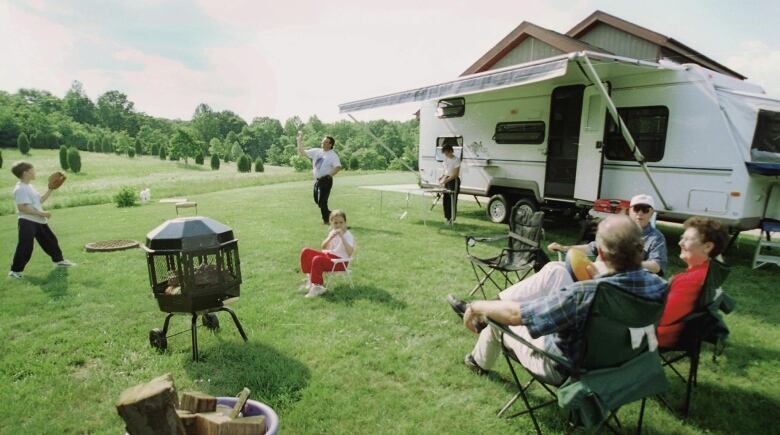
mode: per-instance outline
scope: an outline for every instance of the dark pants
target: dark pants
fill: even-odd
[[[18,219],[18,242],[13,260],[11,270],[15,272],[22,272],[29,261],[32,254],[34,245],[33,241],[37,240],[42,249],[50,256],[53,262],[58,262],[63,260],[63,256],[56,237],[48,225],[38,223],[25,219]]]
[[[329,222],[330,210],[328,207],[328,201],[333,183],[333,178],[330,176],[324,176],[315,181],[313,189],[313,199],[320,209],[324,224]]]
[[[457,213],[457,199],[459,191],[460,184],[460,180],[461,179],[457,178],[449,182],[445,183],[445,188],[455,193],[451,194],[444,194],[443,200],[443,204],[444,216],[446,220],[454,220],[455,216]],[[453,200],[454,204],[450,205]]]

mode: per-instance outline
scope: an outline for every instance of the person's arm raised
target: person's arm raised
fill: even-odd
[[[310,158],[306,153],[303,147],[303,135],[302,131],[298,131],[296,138],[297,146],[298,153],[303,157],[310,159]]]

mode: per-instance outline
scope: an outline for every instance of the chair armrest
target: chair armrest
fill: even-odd
[[[509,235],[496,235],[498,236],[485,237],[465,236],[465,239],[467,255],[470,255],[469,248],[474,246],[478,243],[490,243],[502,240],[508,239]]]
[[[522,236],[517,234],[513,232],[509,232],[509,237],[510,237],[525,244],[526,245],[530,246],[535,249],[539,249],[539,243],[535,241]]]
[[[503,335],[507,335],[527,347],[540,354],[544,357],[556,363],[572,374],[576,374],[578,372],[571,363],[561,356],[550,353],[532,344],[525,339],[516,334],[506,325],[495,321],[487,317],[487,322],[490,326],[495,328],[502,333],[502,346],[503,344]]]
[[[331,259],[331,262],[335,264],[349,263],[352,259],[350,258],[339,258],[337,259]]]

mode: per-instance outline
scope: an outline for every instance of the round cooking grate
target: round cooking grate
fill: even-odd
[[[139,246],[139,242],[132,240],[103,240],[89,243],[85,245],[86,252],[107,252],[123,250],[135,248]]]

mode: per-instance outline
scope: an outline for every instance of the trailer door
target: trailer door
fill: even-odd
[[[583,200],[592,202],[599,198],[600,184],[602,171],[603,147],[603,141],[606,111],[606,102],[594,85],[586,87],[583,94],[577,162],[574,193],[574,199]]]

